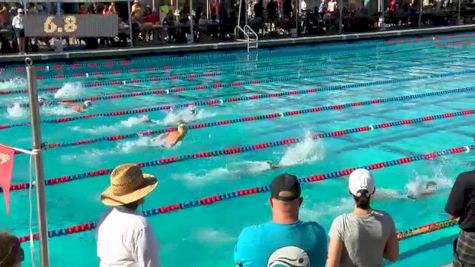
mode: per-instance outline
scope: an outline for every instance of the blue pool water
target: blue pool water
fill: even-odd
[[[472,44],[473,32],[452,40],[435,34],[434,39],[390,44],[383,40],[260,49],[248,56],[244,51],[232,51],[133,58],[124,66],[104,59],[93,61],[99,64],[98,69],[84,64],[74,69],[67,63],[60,63],[65,68],[37,71],[45,79],[38,82],[38,87],[59,86],[59,92],[40,92],[40,99],[51,101],[183,87],[189,89],[201,85],[205,87],[242,81],[244,85],[165,94],[96,101],[86,113],[91,114],[229,98],[313,88],[334,88],[313,93],[231,102],[210,106],[196,106],[197,115],[194,119],[186,108],[146,113],[159,125],[153,126],[139,122],[140,114],[85,119],[57,124],[42,123],[43,141],[50,143],[68,143],[78,140],[174,127],[181,118],[195,124],[391,97],[416,95],[475,86],[475,51]],[[160,178],[160,186],[146,199],[145,210],[267,184],[279,173],[288,172],[304,177],[473,143],[475,118],[471,115],[316,140],[307,139],[297,144],[204,159],[196,159],[144,169]],[[278,140],[334,131],[475,108],[475,93],[470,91],[437,95],[348,108],[190,130],[183,142],[173,149],[159,148],[149,136],[48,150],[44,153],[46,178],[51,178],[108,168],[127,162],[140,162]],[[217,267],[232,266],[233,247],[240,230],[247,225],[261,223],[270,219],[270,210],[267,202],[268,194],[258,194],[219,202],[209,206],[186,209],[149,218],[160,241],[160,256],[164,266]],[[475,167],[475,158],[471,152],[397,166],[374,171],[381,198],[374,200],[374,207],[386,210],[394,217],[398,230],[404,230],[448,218],[443,211],[449,190],[457,174]],[[97,220],[106,208],[99,202],[99,195],[108,186],[109,176],[100,176],[46,187],[49,229],[56,229]],[[319,221],[327,231],[335,216],[351,210],[352,202],[347,193],[347,177],[342,177],[304,185],[301,219]],[[393,266],[437,266],[450,261],[452,241],[458,229],[454,227],[401,241],[401,259]],[[49,239],[52,266],[97,266],[94,231]],[[10,216],[2,216],[0,227],[21,236],[29,234],[28,191],[11,192],[12,208]],[[26,148],[30,146],[30,128],[26,126],[0,130],[0,143]],[[24,73],[9,69],[0,74],[0,92],[25,88]],[[402,198],[405,191],[417,191],[417,185],[429,179],[439,182],[437,194],[416,201]],[[0,109],[0,125],[29,121],[27,108],[15,107]],[[24,154],[15,157],[14,184],[27,182],[29,175],[29,158]],[[79,116],[63,106],[41,107],[42,120]],[[25,94],[0,95],[0,106],[28,102]],[[91,82],[129,81],[142,78],[142,82],[88,87]],[[270,161],[284,165],[284,169],[270,170],[264,161]],[[165,78],[156,82],[143,82],[150,77]],[[74,73],[92,73],[87,77],[74,77]],[[129,69],[139,69],[137,74],[126,74]],[[52,79],[57,74],[65,74],[65,79]],[[93,77],[92,72],[102,71],[104,75]],[[196,79],[186,79],[188,74],[197,74]],[[29,263],[28,243],[24,245]],[[4,206],[0,204],[0,214],[5,214]],[[212,76],[201,75],[206,72],[214,72]],[[178,76],[177,80],[166,78],[170,76]],[[110,74],[116,69],[122,74]]]

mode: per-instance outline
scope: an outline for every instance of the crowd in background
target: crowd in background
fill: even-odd
[[[399,244],[395,224],[389,213],[371,208],[371,201],[377,190],[373,174],[365,169],[356,169],[350,174],[348,182],[348,194],[354,201],[354,209],[334,219],[328,233],[315,221],[302,222],[299,218],[299,211],[303,202],[300,183],[296,176],[289,174],[282,174],[273,179],[270,188],[269,204],[272,214],[271,222],[247,227],[241,231],[234,249],[234,262],[236,267],[288,266],[307,267],[344,267],[357,266],[366,267],[383,266],[386,260],[394,262],[399,258]],[[144,200],[158,185],[158,181],[153,175],[143,174],[139,166],[132,164],[123,164],[115,168],[111,174],[110,185],[101,195],[101,201],[110,208],[99,221],[96,234],[98,255],[101,267],[123,266],[160,267],[159,244],[155,232],[145,217],[137,210]],[[457,178],[449,196],[445,209],[450,217],[459,219],[460,233],[454,241],[453,267],[474,266],[475,262],[475,171],[461,173]],[[24,259],[24,254],[18,238],[6,233],[0,233],[0,267],[19,267]]]
[[[156,0],[155,6],[148,0],[133,0],[130,11],[126,2],[109,2],[63,3],[59,6],[54,3],[28,3],[25,7],[18,3],[0,3],[0,53],[24,52],[35,52],[41,49],[53,50],[65,46],[69,49],[80,48],[88,48],[128,46],[133,40],[134,45],[144,45],[166,43],[212,42],[235,39],[234,30],[239,21],[240,25],[249,24],[261,38],[272,38],[278,36],[316,35],[385,30],[395,28],[437,26],[475,22],[475,0],[461,0],[460,11],[456,0],[390,0],[381,2],[374,0],[343,0],[343,7],[338,0],[243,0],[240,6],[237,0],[210,0],[208,6],[201,0],[193,0],[193,8],[190,8],[190,1],[183,1],[177,6],[173,0]],[[14,18],[19,15],[19,9],[25,15],[84,14],[118,15],[119,19],[119,35],[113,38],[25,38],[23,26],[18,19],[14,25]]]

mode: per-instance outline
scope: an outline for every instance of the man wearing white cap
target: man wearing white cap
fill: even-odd
[[[100,259],[100,267],[115,267],[119,266],[136,267],[159,267],[160,265],[158,254],[158,244],[150,224],[141,214],[136,211],[138,206],[144,202],[144,198],[155,189],[158,183],[157,179],[151,175],[143,174],[140,168],[134,164],[124,164],[115,168],[111,174],[111,185],[101,195],[101,199],[104,205],[114,207],[104,215],[97,227],[97,254]]]
[[[353,212],[338,216],[332,223],[329,234],[330,239],[328,253],[327,267],[365,266],[383,266],[383,258],[394,261],[399,257],[399,246],[394,223],[390,215],[382,211],[374,210],[370,207],[370,200],[376,190],[372,174],[367,169],[357,169],[350,174],[349,181],[349,192],[352,196],[355,202],[355,207]]]
[[[13,18],[12,22],[12,26],[14,30],[17,41],[18,42],[19,54],[25,54],[25,39],[24,24],[23,20],[24,12],[22,8],[18,8],[17,11],[17,15]]]

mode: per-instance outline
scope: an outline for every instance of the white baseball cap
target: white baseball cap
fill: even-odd
[[[359,191],[362,190],[366,190],[370,193],[368,194],[373,194],[375,190],[374,179],[372,175],[368,170],[364,169],[356,169],[350,174],[349,179],[349,190],[351,194],[355,196],[359,196]]]
[[[23,13],[23,9],[22,8],[18,8],[17,12],[19,13]]]

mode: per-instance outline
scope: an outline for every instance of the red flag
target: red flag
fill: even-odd
[[[7,214],[9,214],[10,208],[10,199],[9,195],[11,183],[12,174],[13,170],[14,156],[15,151],[12,148],[0,145],[0,185],[3,190],[3,193],[5,201]]]

